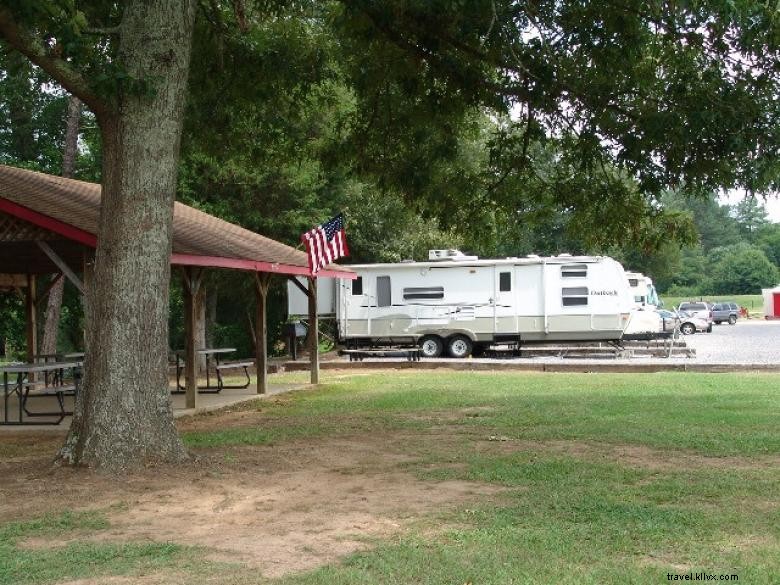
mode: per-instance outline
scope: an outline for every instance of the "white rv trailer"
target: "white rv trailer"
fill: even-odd
[[[654,309],[660,305],[660,301],[651,278],[637,272],[626,272],[626,274],[634,301],[637,307],[643,307],[648,306]]]
[[[436,357],[445,351],[453,357],[466,357],[475,348],[499,342],[518,342],[620,340],[634,304],[622,266],[612,258],[599,256],[571,256],[510,258],[481,260],[452,251],[431,250],[428,261],[357,265],[350,266],[358,275],[358,279],[333,281],[333,291],[319,290],[318,314],[336,316],[340,341],[352,346],[403,342],[419,344],[425,357]],[[289,314],[306,315],[306,298],[293,283],[288,283]]]
[[[655,334],[663,331],[663,321],[656,311],[659,302],[656,291],[651,279],[641,273],[633,272],[626,272],[626,276],[634,306],[629,322],[624,331],[624,338],[627,339],[646,336],[648,334]]]

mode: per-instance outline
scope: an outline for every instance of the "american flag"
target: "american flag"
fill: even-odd
[[[301,236],[301,240],[305,244],[309,260],[309,266],[313,275],[322,268],[342,257],[349,255],[346,239],[343,214],[339,214],[325,223],[306,232]]]

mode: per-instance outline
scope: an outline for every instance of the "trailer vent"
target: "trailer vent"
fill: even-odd
[[[588,287],[562,287],[562,306],[584,306],[588,305]]]
[[[443,299],[444,295],[444,288],[440,286],[438,287],[411,287],[403,289],[403,300],[430,300]]]
[[[561,267],[561,274],[562,278],[583,278],[587,277],[587,264],[577,264],[575,265],[565,265]]]

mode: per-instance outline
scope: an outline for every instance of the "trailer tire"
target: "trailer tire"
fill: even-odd
[[[454,358],[466,358],[471,354],[473,345],[471,341],[468,337],[461,335],[456,335],[451,337],[447,341],[447,349],[450,356]]]
[[[444,349],[444,343],[440,337],[434,335],[431,335],[420,338],[419,345],[421,356],[427,358],[435,358],[440,357]]]

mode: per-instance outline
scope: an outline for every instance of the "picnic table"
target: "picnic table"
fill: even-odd
[[[196,354],[205,356],[206,364],[206,386],[198,386],[199,393],[218,393],[225,389],[243,389],[248,387],[250,383],[248,368],[254,365],[254,361],[232,361],[226,362],[221,360],[224,355],[237,352],[236,348],[205,348],[196,350]],[[177,385],[176,390],[172,390],[172,394],[181,394],[187,391],[181,380],[185,365],[182,355],[183,351],[175,351]],[[243,369],[246,380],[243,384],[233,385],[224,384],[223,372],[232,369]],[[214,374],[216,385],[212,384],[212,370]]]
[[[68,361],[57,361],[8,364],[0,367],[3,375],[4,407],[4,418],[0,423],[4,425],[20,425],[25,424],[36,425],[59,424],[65,417],[74,413],[65,410],[64,395],[75,396],[79,390],[83,360],[70,360]],[[60,408],[56,411],[33,411],[28,408],[30,398],[47,397],[55,397]],[[10,420],[9,399],[14,393],[18,398],[18,420]],[[56,420],[36,421],[25,421],[25,414],[28,418],[43,417],[57,417]],[[35,374],[43,374],[43,380],[34,380]],[[66,378],[66,371],[72,372],[71,378]],[[9,376],[15,375],[15,380],[10,380]]]

